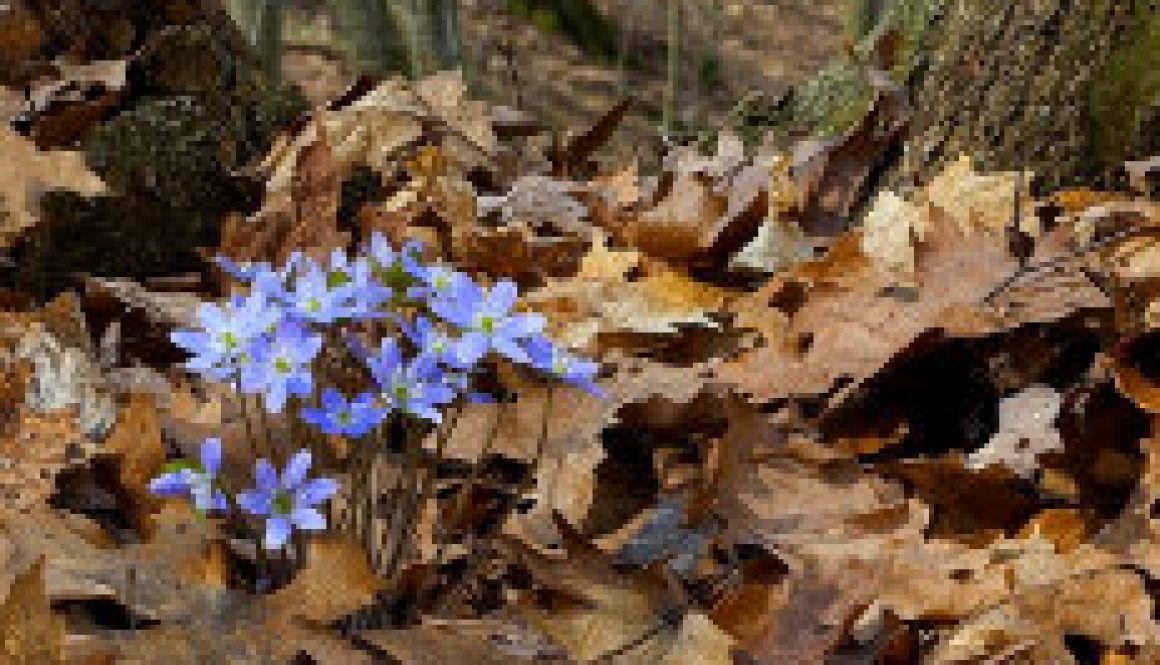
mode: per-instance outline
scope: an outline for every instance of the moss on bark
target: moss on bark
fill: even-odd
[[[866,19],[870,0],[851,0],[851,34],[862,37],[847,54],[795,91],[789,101],[768,113],[768,125],[791,134],[839,135],[848,130],[866,113],[875,96],[866,76],[875,59],[874,48],[890,32],[898,37],[891,77],[906,87],[916,112],[902,158],[883,174],[887,184],[904,185],[925,180],[963,152],[975,156],[983,169],[1031,169],[1045,189],[1078,184],[1116,186],[1116,170],[1122,161],[1160,152],[1160,139],[1155,130],[1160,119],[1160,4],[1144,0],[1079,2],[1072,0],[1001,2],[994,0],[892,0],[882,7],[876,21]]]

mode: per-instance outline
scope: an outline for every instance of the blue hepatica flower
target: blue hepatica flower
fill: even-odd
[[[410,340],[418,349],[418,355],[428,356],[441,363],[455,369],[464,370],[469,369],[473,363],[461,353],[461,346],[459,340],[427,318],[422,316],[417,316],[413,325],[402,321],[401,323],[403,330]]]
[[[417,279],[416,272],[419,266],[418,260],[422,247],[420,243],[413,241],[406,244],[398,251],[393,248],[387,238],[377,231],[371,237],[368,250],[371,262],[373,276],[380,285],[391,290],[393,296],[399,296],[407,293]]]
[[[284,265],[275,269],[264,263],[258,264],[257,268],[253,269],[251,283],[253,292],[264,294],[271,301],[284,306],[292,303],[291,286],[302,272],[311,265],[310,259],[299,250],[291,253]]]
[[[389,336],[382,339],[379,355],[369,358],[368,365],[378,386],[383,400],[392,410],[396,410],[437,423],[443,420],[437,407],[455,400],[456,390],[443,376],[435,359],[430,356],[420,355],[410,362],[405,360],[396,340]]]
[[[564,382],[578,387],[598,397],[605,397],[606,393],[592,381],[599,367],[595,362],[579,358],[556,346],[544,335],[538,334],[530,337],[523,344],[530,358],[530,365]]]
[[[336,250],[332,253],[327,275],[328,284],[332,289],[344,288],[347,299],[347,316],[351,318],[366,318],[383,316],[375,312],[381,305],[391,300],[393,291],[381,285],[375,280],[373,267],[371,261],[364,257],[358,257],[351,261],[343,250]]]
[[[290,313],[304,321],[322,324],[330,324],[340,319],[352,316],[355,312],[353,305],[354,296],[351,278],[332,278],[331,273],[311,261],[296,276],[293,290],[286,294],[287,306]],[[346,273],[334,273],[339,276]]]
[[[217,485],[216,478],[220,470],[222,455],[221,441],[217,438],[208,438],[202,443],[199,465],[186,461],[179,461],[167,466],[169,470],[151,481],[148,488],[155,495],[165,497],[192,497],[196,511],[203,514],[214,510],[225,511],[230,507],[226,496]]]
[[[416,265],[410,270],[421,284],[410,289],[409,294],[413,299],[432,301],[438,299],[452,298],[458,293],[470,288],[475,284],[470,276],[447,265]]]
[[[273,267],[267,262],[249,263],[239,264],[229,257],[219,253],[213,260],[222,270],[241,283],[249,284],[260,276],[273,273]]]
[[[221,306],[210,303],[202,304],[198,310],[198,319],[202,330],[180,330],[170,333],[172,343],[195,355],[184,365],[189,369],[219,380],[233,378],[239,366],[245,366],[251,359],[251,347],[257,339],[276,325],[282,315],[281,310],[276,307],[261,293],[252,293],[247,296],[236,295]]]
[[[323,343],[322,335],[312,334],[300,324],[292,321],[282,321],[273,335],[262,339],[255,345],[253,360],[244,366],[241,376],[241,389],[248,393],[263,393],[268,411],[280,414],[289,396],[309,394],[312,390],[313,382],[309,365],[320,351]]]
[[[473,284],[467,288],[460,289],[449,297],[436,299],[430,302],[430,309],[441,318],[465,331],[457,344],[457,353],[462,361],[473,365],[488,352],[493,350],[517,363],[529,363],[530,359],[518,342],[542,331],[545,323],[544,317],[537,314],[513,312],[518,294],[516,283],[509,281],[501,281],[489,289]]]
[[[383,421],[386,415],[385,410],[376,406],[374,394],[364,393],[349,401],[337,390],[328,387],[321,396],[322,408],[305,408],[302,412],[302,419],[319,427],[324,433],[345,435],[355,437],[363,436]]]
[[[305,530],[321,530],[326,528],[325,517],[315,507],[330,498],[338,489],[337,481],[327,478],[305,479],[311,464],[310,452],[302,449],[289,460],[280,478],[274,466],[267,459],[259,459],[256,465],[255,478],[255,488],[241,493],[237,496],[238,505],[248,513],[266,518],[263,547],[268,550],[278,550],[284,546],[294,529]]]

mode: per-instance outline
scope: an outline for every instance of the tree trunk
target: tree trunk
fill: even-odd
[[[976,1],[959,0],[948,9],[938,46],[930,55],[929,68],[915,72],[912,94],[918,114],[895,181],[922,180],[962,152],[978,155],[983,169],[1010,170],[1023,168],[1036,172],[1042,185],[1051,188],[1080,183],[1116,184],[1115,174],[1124,160],[1142,157],[1160,150],[1160,136],[1146,129],[1160,112],[1160,4],[1143,0],[1118,2],[1113,0],[1077,2],[1062,0],[989,4]]]
[[[973,155],[984,170],[1032,170],[1040,187],[1050,189],[1080,184],[1115,186],[1120,163],[1160,152],[1160,137],[1155,129],[1160,118],[1160,3],[1143,0],[1022,0],[1016,3],[997,0],[851,0],[853,37],[863,36],[846,59],[836,62],[775,108],[752,112],[750,121],[767,114],[769,124],[786,132],[840,135],[858,124],[874,98],[869,72],[883,65],[907,94],[915,112],[901,150],[882,159],[880,184],[903,187],[926,180],[962,153]],[[865,33],[854,24],[874,23]]]
[[[680,0],[668,0],[667,15],[667,54],[665,95],[663,103],[662,120],[662,126],[665,134],[671,134],[674,130],[680,70],[679,65],[679,59],[681,28],[681,21]]]

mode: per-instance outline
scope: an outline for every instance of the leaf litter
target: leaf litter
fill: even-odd
[[[464,407],[452,427],[426,438],[414,533],[395,575],[379,576],[376,539],[383,521],[347,483],[333,508],[331,533],[311,542],[279,587],[263,595],[248,589],[254,557],[224,523],[200,521],[144,487],[170,458],[190,455],[207,435],[221,436],[229,469],[253,468],[240,404],[227,392],[180,374],[163,342],[100,351],[145,329],[171,330],[230,283],[198,281],[183,291],[93,276],[80,300],[3,313],[0,329],[5,374],[0,407],[0,648],[5,657],[50,662],[309,662],[842,663],[1083,662],[1074,645],[1081,640],[1105,663],[1153,663],[1160,653],[1155,606],[1159,358],[1156,201],[1075,191],[1020,203],[1027,173],[978,173],[965,157],[911,195],[877,192],[858,226],[838,228],[862,192],[878,146],[858,133],[797,155],[810,169],[790,175],[796,157],[722,133],[714,155],[674,150],[658,178],[641,175],[635,165],[593,173],[586,161],[627,110],[618,106],[547,172],[530,156],[518,169],[499,168],[503,129],[452,73],[416,82],[385,80],[342,108],[324,109],[285,133],[254,172],[266,178],[263,208],[225,221],[220,251],[237,260],[280,260],[295,250],[322,255],[376,229],[396,240],[424,239],[429,253],[491,279],[514,278],[530,289],[518,306],[545,314],[556,338],[599,361],[604,400],[557,391],[504,366],[494,372],[508,398]],[[35,166],[0,193],[0,237],[6,245],[36,222],[33,191],[45,185],[98,193],[101,184],[65,152],[42,154],[22,138],[4,135],[5,150]],[[355,227],[339,224],[342,184],[358,169],[370,169],[386,193],[355,211]],[[403,459],[375,459],[372,506],[397,504]],[[901,132],[906,118],[880,100],[872,110]],[[1008,243],[1012,224],[1035,244],[1022,258]],[[1048,229],[1034,212],[1049,202],[1061,211]],[[281,437],[294,425],[273,418],[268,431]],[[332,442],[335,461],[358,452]]]

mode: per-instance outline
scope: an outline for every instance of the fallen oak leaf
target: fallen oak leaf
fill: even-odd
[[[166,453],[161,440],[161,427],[158,412],[152,396],[144,393],[130,394],[128,403],[123,407],[111,434],[102,444],[101,452],[116,456],[118,460],[118,473],[121,486],[131,503],[130,519],[139,530],[147,534],[151,526],[149,515],[157,503],[148,486],[166,460]]]
[[[264,619],[261,631],[278,636],[271,648],[275,657],[283,662],[302,650],[328,663],[339,657],[351,657],[354,652],[352,645],[330,626],[374,600],[376,593],[384,588],[384,583],[375,575],[364,551],[354,542],[338,536],[326,536],[312,539],[306,545],[306,563],[289,584],[261,600]],[[370,661],[369,655],[363,653],[360,657]]]
[[[670,603],[664,583],[646,574],[623,575],[614,569],[610,557],[589,544],[564,521],[558,517],[555,524],[563,535],[565,558],[559,559],[542,554],[511,538],[501,538],[500,546],[512,560],[529,569],[534,579],[545,586],[545,590],[537,594],[524,594],[517,599],[516,608],[534,626],[548,635],[565,650],[570,658],[582,662],[591,662],[614,653],[626,654],[634,662],[646,663],[670,650],[674,635],[657,629],[666,623],[662,618]]]
[[[44,560],[40,557],[31,567],[16,576],[0,609],[0,660],[9,663],[34,663],[47,665],[65,662],[62,651],[65,634],[64,620],[52,611],[45,591]]]
[[[7,127],[0,127],[0,153],[6,156],[0,166],[0,249],[5,249],[38,221],[37,198],[44,191],[57,188],[71,189],[83,194],[94,195],[107,191],[104,182],[86,167],[82,154],[75,152],[59,151],[45,152]]]

